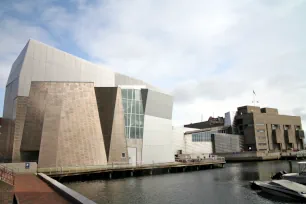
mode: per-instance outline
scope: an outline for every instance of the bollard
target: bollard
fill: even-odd
[[[130,172],[131,177],[133,177],[133,171]]]
[[[109,172],[109,179],[112,179],[112,174],[113,173]]]

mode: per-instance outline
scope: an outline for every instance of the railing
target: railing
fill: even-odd
[[[1,180],[12,185],[14,185],[15,176],[13,171],[10,169],[4,166],[0,166],[0,180]]]
[[[81,166],[60,167],[42,168],[38,168],[37,172],[41,173],[44,173],[48,175],[57,175],[64,174],[83,173],[91,172],[106,171],[110,171],[124,169],[132,169],[139,168],[137,169],[146,168],[156,168],[169,167],[173,167],[177,166],[181,164],[199,164],[212,163],[216,163],[225,162],[225,161],[224,157],[217,157],[213,158],[210,158],[199,161],[190,161],[182,163],[180,162],[158,163],[154,163],[154,160],[152,163],[148,164],[143,164],[143,162],[136,162],[136,164],[128,164],[124,163],[116,162],[107,165],[103,165]]]
[[[297,157],[306,157],[306,150],[302,150],[300,151],[297,152]]]

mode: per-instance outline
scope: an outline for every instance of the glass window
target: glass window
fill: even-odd
[[[131,127],[130,130],[130,138],[135,139],[136,137],[135,138],[136,132],[136,128],[135,127]]]
[[[126,107],[127,105],[126,113],[128,113],[126,114],[131,113],[131,106],[130,108],[131,104],[130,100],[127,100]]]
[[[123,99],[122,102],[124,111],[125,110],[127,109],[127,100]]]
[[[139,128],[140,133],[139,131],[140,135],[139,133],[141,139],[142,137],[143,139],[143,128]]]
[[[125,126],[129,126],[128,125],[127,115],[124,115],[125,125]]]
[[[144,115],[140,115],[140,122],[139,120],[140,124],[140,127],[143,127],[144,125]]]
[[[140,127],[138,126],[142,125],[140,123],[140,118],[141,120],[140,116],[141,117],[140,115],[136,115],[136,126]]]
[[[137,126],[135,130],[136,130],[136,134],[135,132],[136,135],[136,138],[139,139],[140,138],[139,129]]]
[[[136,126],[136,116],[137,115],[133,114],[131,116],[131,126]]]
[[[136,101],[136,114],[140,114],[140,108],[139,105],[140,107],[140,102],[138,101]]]
[[[143,112],[142,100],[141,96],[141,92],[140,90],[126,89],[122,89],[122,102],[124,110],[125,123],[126,131],[127,132],[126,137],[133,138],[142,138],[143,136],[144,117]],[[133,126],[133,129],[129,128]]]
[[[127,93],[128,97],[126,98],[131,99],[132,99],[132,91],[133,90],[129,89],[127,91],[128,95]]]
[[[135,100],[140,101],[141,100],[140,91],[141,90],[135,90]]]
[[[127,93],[127,89],[122,89],[122,98],[127,99],[128,98]]]
[[[128,114],[127,117],[127,122],[128,120],[127,125],[127,126],[131,126],[131,114]]]
[[[140,114],[143,114],[144,113],[142,101],[141,100],[139,105],[140,107]]]
[[[124,153],[122,153],[122,158],[125,158],[126,156],[126,154]]]

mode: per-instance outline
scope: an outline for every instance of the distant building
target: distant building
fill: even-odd
[[[232,153],[239,152],[243,151],[243,136],[241,135],[227,134],[228,128],[223,126],[218,127],[201,129],[179,127],[173,128],[173,154],[182,154],[197,155],[201,155],[207,157],[211,154],[224,153]]]
[[[207,128],[220,127],[224,126],[224,119],[223,117],[219,117],[215,118],[213,117],[211,117],[207,120],[209,121],[205,121],[196,123],[192,123],[185,125],[184,126],[184,127],[189,128],[203,129]]]
[[[300,150],[304,148],[303,142],[304,136],[304,132],[302,129],[301,120],[302,119],[298,116],[279,115],[277,109],[273,108],[262,108],[254,106],[244,106],[237,108],[237,112],[233,126],[234,131],[238,134],[244,135],[244,149],[247,151],[275,151],[296,150]]]

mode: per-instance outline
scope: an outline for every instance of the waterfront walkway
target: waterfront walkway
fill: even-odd
[[[42,204],[40,203],[49,204],[54,204],[52,203],[62,204],[71,203],[68,201],[56,192],[49,186],[43,181],[40,178],[33,174],[20,174],[15,176],[15,180],[14,191],[16,198],[19,202],[17,203],[24,204]]]

